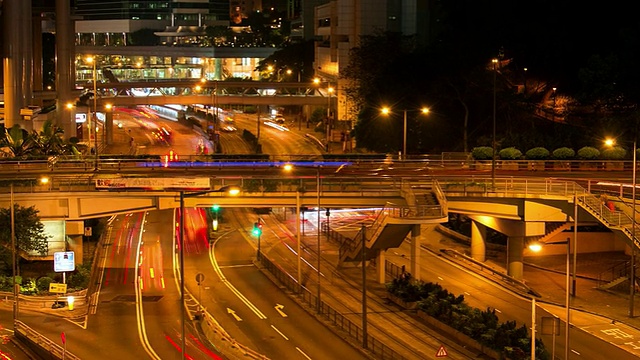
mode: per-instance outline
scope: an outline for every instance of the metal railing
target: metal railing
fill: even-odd
[[[359,342],[363,343],[363,333],[362,328],[350,320],[342,314],[323,301],[318,305],[317,297],[305,287],[300,286],[296,280],[265,256],[260,256],[260,263],[280,282],[289,290],[299,295],[303,301],[315,308],[317,307],[321,310],[319,315],[328,320],[337,327]],[[367,349],[369,350],[380,359],[385,360],[403,360],[405,358],[371,335],[367,334]]]
[[[18,320],[14,320],[15,335],[19,337],[23,337],[26,341],[30,342],[47,352],[50,353],[52,358],[58,359],[79,360],[80,358],[66,350],[61,346],[39,333],[22,322]]]

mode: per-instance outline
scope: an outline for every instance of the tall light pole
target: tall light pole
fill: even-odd
[[[496,67],[498,62],[497,58],[492,59],[493,69],[493,109],[492,124],[493,122],[492,131],[492,161],[491,170],[492,188],[495,189],[496,152],[496,90],[496,79],[497,71]]]
[[[94,135],[95,145],[94,149],[95,155],[94,171],[98,169],[98,140],[97,109],[97,64],[96,66],[97,61],[96,57],[88,57],[87,60],[88,62],[92,63],[93,67],[93,108],[93,112],[92,121],[90,121],[91,128],[89,129],[90,133],[89,140],[91,136],[92,131]]]
[[[570,271],[570,258],[571,260],[570,252],[571,248],[570,243],[570,237],[566,241],[545,243],[539,243],[535,242],[529,245],[529,249],[535,252],[539,252],[542,248],[542,245],[566,245],[566,270],[565,289],[566,287],[565,296],[565,311],[566,309],[565,318],[566,323],[565,330],[565,354],[564,359],[569,359],[570,348],[569,343],[570,321],[570,278],[571,280]]]
[[[331,98],[332,94],[335,90],[331,85],[329,81],[327,81],[327,97],[328,101],[327,112],[326,118],[327,118],[325,126],[326,128],[326,151],[330,153],[330,147],[331,125],[330,117],[331,109]],[[319,85],[321,82],[320,78],[317,77],[313,79],[313,84]]]
[[[330,153],[330,145],[329,147],[331,136],[331,131],[332,123],[330,115],[331,117],[331,101],[332,93],[334,92],[334,88],[330,86],[329,82],[328,85],[327,90],[328,94],[328,98],[327,117],[326,133],[327,141],[327,152]]]
[[[636,198],[637,176],[636,177],[637,169],[637,134],[634,132],[632,163],[632,214],[631,218],[632,222],[631,237],[631,252],[630,265],[629,280],[630,284],[629,289],[629,304],[628,317],[634,317],[635,289],[635,276],[636,232],[637,221],[636,220]],[[615,140],[611,139],[606,139],[605,144],[612,148],[615,144]]]
[[[368,341],[367,320],[367,306],[366,283],[366,228],[364,224],[361,226],[362,246],[362,296],[362,312],[363,346],[364,349],[367,349],[368,345]]]
[[[629,317],[634,317],[635,285],[635,250],[636,246],[635,242],[636,224],[636,180],[637,182],[636,174],[637,162],[636,164],[637,156],[637,141],[636,134],[634,134],[633,151],[632,190],[632,239],[630,267],[630,287]]]
[[[413,110],[404,109],[403,112],[403,143],[402,152],[401,156],[403,160],[407,158],[407,113]],[[391,109],[387,107],[383,107],[380,112],[384,115],[389,115],[391,111]],[[424,108],[420,109],[421,113],[426,115],[430,112],[429,108],[423,107]]]
[[[18,316],[18,307],[19,287],[16,283],[17,269],[17,256],[15,226],[15,222],[14,187],[13,182],[10,185],[10,231],[12,251],[12,266],[13,288],[13,293],[14,297],[13,302],[13,320],[14,326]]]
[[[317,313],[320,314],[321,312],[321,274],[320,270],[321,260],[321,254],[320,239],[321,235],[320,226],[320,190],[321,186],[320,171],[320,166],[316,167],[317,173],[316,179],[317,185],[317,246],[317,307]]]

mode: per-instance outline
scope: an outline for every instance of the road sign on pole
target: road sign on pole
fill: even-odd
[[[448,355],[446,350],[444,346],[442,344],[436,353],[435,356],[438,357],[447,357]]]

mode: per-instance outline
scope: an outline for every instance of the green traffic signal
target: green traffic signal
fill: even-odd
[[[252,234],[257,237],[260,237],[262,233],[262,224],[261,222],[258,222],[254,223],[254,228],[253,226]]]
[[[219,211],[220,207],[219,205],[213,205],[212,208],[213,211],[215,212]]]

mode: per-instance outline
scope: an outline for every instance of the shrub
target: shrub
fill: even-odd
[[[563,160],[567,159],[571,159],[575,157],[575,152],[573,149],[566,147],[562,147],[555,150],[554,150],[552,154],[555,159]]]
[[[546,159],[549,157],[550,153],[546,148],[542,147],[536,147],[527,151],[525,155],[527,159],[536,160],[541,160]]]
[[[577,154],[580,159],[589,160],[593,160],[597,159],[600,155],[600,151],[597,149],[592,147],[586,146],[578,150]]]
[[[625,158],[627,152],[624,148],[616,146],[611,148],[606,148],[602,150],[601,154],[604,159],[613,160],[620,160]]]
[[[522,156],[522,152],[514,147],[508,147],[510,148],[501,149],[499,153],[500,159],[507,160],[515,160],[520,159]]]
[[[49,289],[49,285],[54,281],[52,278],[48,277],[44,276],[46,277],[40,277],[36,282],[36,286],[39,292],[46,291],[50,290]]]
[[[480,147],[474,147],[471,154],[474,160],[490,160],[492,157],[493,151],[493,147],[482,146]]]

